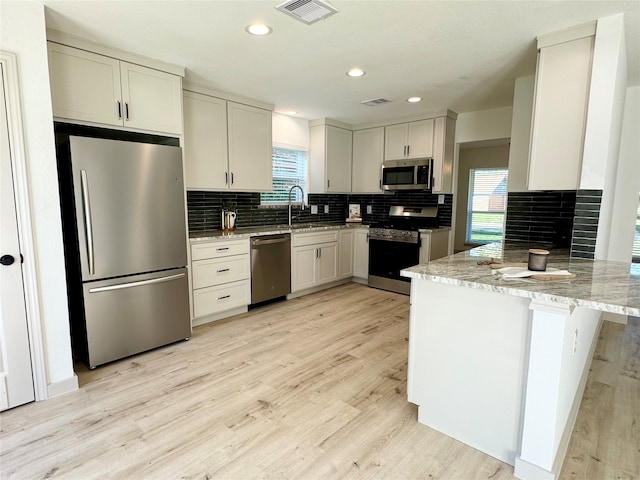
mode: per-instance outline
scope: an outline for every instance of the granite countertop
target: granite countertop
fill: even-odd
[[[295,224],[291,226],[285,225],[271,225],[251,227],[241,227],[231,231],[211,230],[196,232],[190,232],[189,237],[190,243],[194,243],[204,241],[211,241],[241,239],[264,235],[271,235],[295,232],[307,232],[339,229],[346,228],[368,228],[368,225],[354,222],[355,223],[328,223],[306,224]]]
[[[627,315],[640,316],[640,264],[570,258],[568,250],[551,250],[548,260],[548,267],[566,270],[577,275],[575,279],[567,280],[542,281],[525,278],[501,278],[493,274],[488,265],[478,265],[478,261],[492,259],[507,262],[526,262],[528,257],[528,248],[522,245],[506,245],[494,243],[436,260],[427,264],[416,265],[402,271],[403,276],[418,279],[501,293],[509,295],[541,300]]]

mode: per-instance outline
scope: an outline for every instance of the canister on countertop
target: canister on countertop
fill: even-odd
[[[547,259],[550,252],[548,250],[538,249],[529,249],[528,264],[528,270],[535,271],[545,271],[547,266]]]

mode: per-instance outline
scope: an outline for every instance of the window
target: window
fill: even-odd
[[[504,168],[479,168],[469,170],[469,190],[467,216],[466,243],[483,244],[502,240],[503,236],[505,212],[506,207],[508,170]]]
[[[303,150],[274,146],[272,150],[272,154],[273,164],[272,168],[273,176],[273,191],[261,194],[261,205],[280,205],[288,203],[288,196],[289,190],[292,186],[297,185],[301,186],[306,196],[307,190],[307,152]],[[292,197],[292,201],[299,202],[303,200],[302,196],[299,189],[294,189]]]

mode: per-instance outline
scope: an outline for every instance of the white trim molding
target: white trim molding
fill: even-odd
[[[44,400],[48,398],[39,297],[36,268],[35,263],[36,259],[34,246],[29,196],[29,185],[26,164],[26,156],[23,129],[21,101],[18,73],[18,64],[16,54],[0,51],[0,61],[4,74],[7,119],[12,166],[20,249],[25,261],[22,267],[25,296],[25,300],[35,395],[36,401]]]

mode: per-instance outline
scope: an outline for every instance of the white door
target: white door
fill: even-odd
[[[36,400],[35,396],[28,335],[20,250],[19,246],[13,182],[13,178],[5,96],[4,73],[0,65],[0,79],[3,83],[0,99],[0,212],[2,220],[0,224],[0,411]]]

